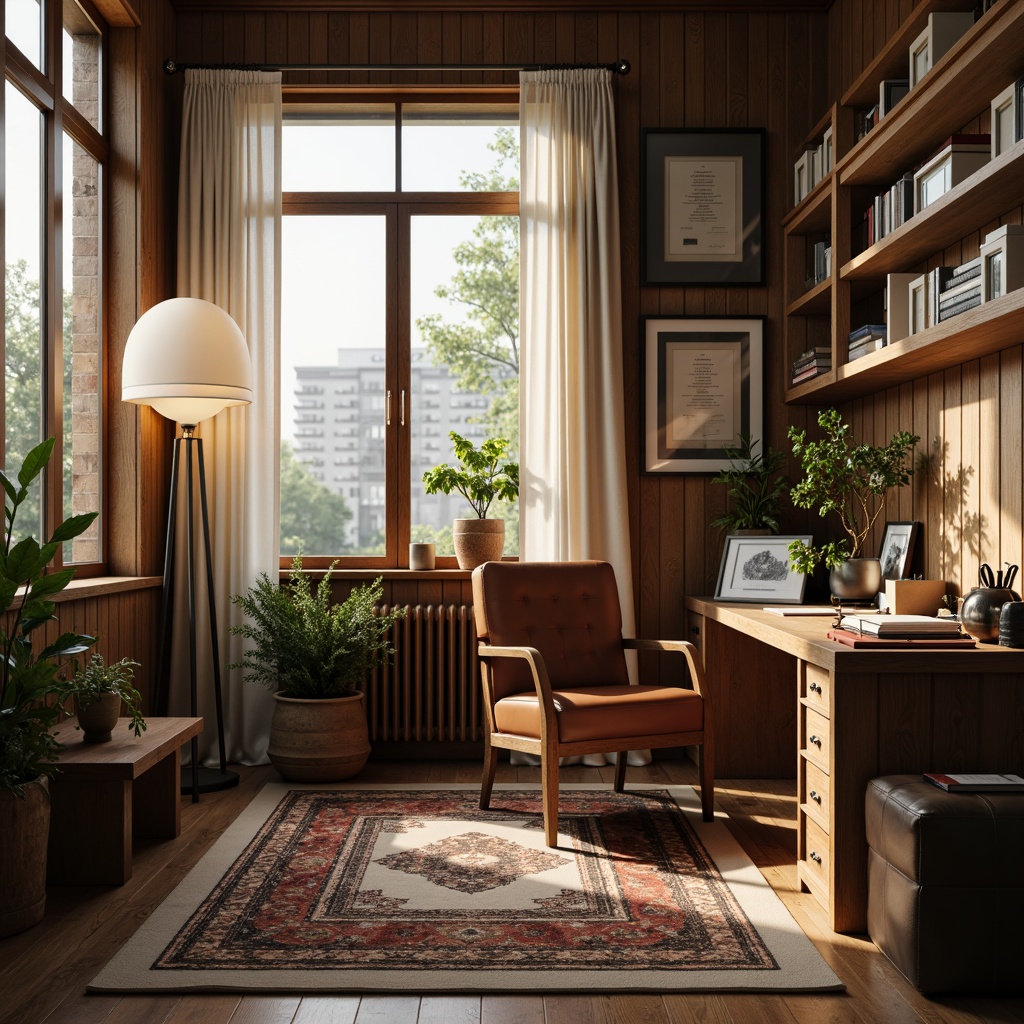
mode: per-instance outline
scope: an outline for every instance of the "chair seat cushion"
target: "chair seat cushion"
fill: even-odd
[[[699,732],[703,727],[703,702],[699,694],[686,688],[644,685],[606,685],[553,691],[559,731],[559,741],[563,743]],[[510,695],[496,702],[494,710],[498,731],[540,739],[540,714],[537,693],[531,692]]]

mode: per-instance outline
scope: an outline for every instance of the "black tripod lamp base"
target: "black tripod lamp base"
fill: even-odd
[[[239,776],[237,772],[212,767],[200,766],[198,770],[198,792],[202,793],[219,791],[235,787],[239,782]],[[185,794],[191,794],[193,790],[192,766],[183,766],[181,770],[180,793]]]

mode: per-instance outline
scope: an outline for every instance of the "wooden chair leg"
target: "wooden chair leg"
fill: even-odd
[[[489,735],[485,735],[485,741],[483,774],[481,787],[480,804],[480,809],[488,809],[489,807],[498,759],[498,749],[492,746]]]
[[[559,760],[557,756],[550,756],[545,753],[542,757],[541,767],[543,812],[546,846],[553,848],[557,848],[558,826],[558,804]]]
[[[624,751],[618,751],[617,756],[616,769],[614,783],[614,788],[615,792],[623,792],[624,788],[625,774],[628,752]]]
[[[700,778],[701,790],[702,817],[704,821],[709,822],[714,820],[714,769],[713,760],[710,756],[706,756],[705,746],[701,744],[698,749],[698,765]]]

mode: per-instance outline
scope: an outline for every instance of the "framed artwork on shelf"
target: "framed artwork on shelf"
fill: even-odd
[[[642,462],[646,473],[714,473],[731,465],[725,449],[739,446],[743,435],[749,434],[755,442],[763,438],[763,353],[764,317],[641,317],[643,399]]]
[[[900,580],[906,576],[913,558],[920,522],[908,521],[895,522],[886,522],[879,554],[883,580]]]
[[[796,540],[811,544],[812,536],[757,536],[730,534],[726,538],[714,600],[779,604],[802,604],[807,575],[791,570],[789,560],[789,545]]]
[[[764,129],[656,129],[643,129],[641,189],[641,256],[643,284],[651,285],[695,284],[756,285],[764,283]]]

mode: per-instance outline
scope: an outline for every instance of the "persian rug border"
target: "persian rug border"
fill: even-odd
[[[668,793],[674,799],[737,903],[768,949],[778,968],[771,970],[715,969],[620,969],[604,967],[599,970],[549,969],[512,970],[425,968],[402,970],[313,968],[309,969],[188,968],[152,969],[157,960],[292,790],[479,793],[478,784],[394,784],[349,782],[335,785],[268,783],[168,897],[159,906],[87,987],[92,992],[208,992],[245,990],[300,993],[365,992],[573,992],[584,990],[609,992],[840,991],[845,988],[726,827],[720,810],[714,823],[702,822],[698,793],[688,786],[645,784],[627,786],[627,793]],[[539,792],[539,787],[521,783],[496,784],[494,807],[504,790]],[[611,793],[607,784],[565,784],[561,790]]]

